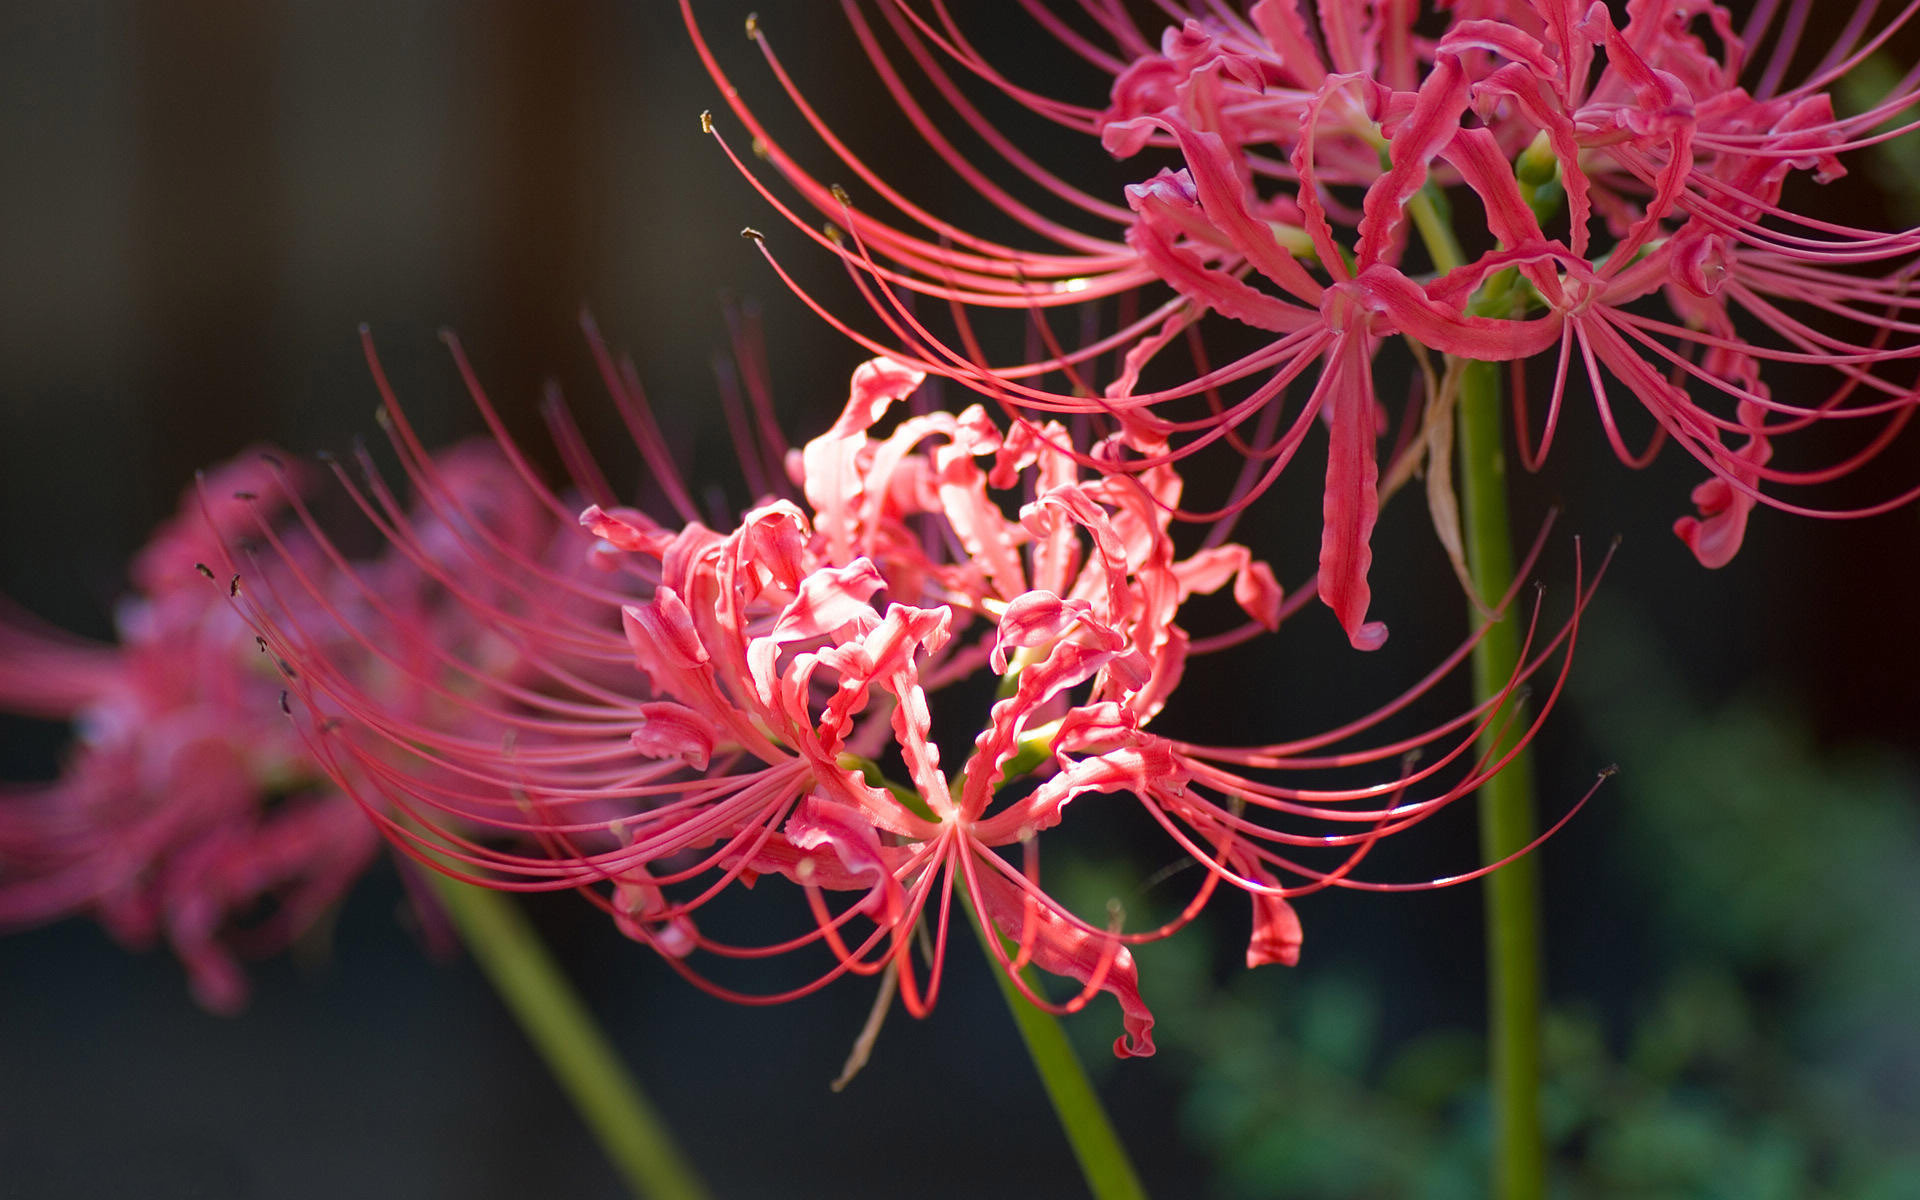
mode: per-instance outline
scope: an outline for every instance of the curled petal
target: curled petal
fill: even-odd
[[[1239,544],[1207,548],[1172,567],[1185,594],[1210,594],[1232,578],[1234,600],[1248,616],[1270,631],[1277,628],[1283,594],[1269,564],[1252,559],[1249,551]]]
[[[968,762],[962,807],[973,815],[984,811],[1027,719],[1052,697],[1095,676],[1102,668],[1110,670],[1122,691],[1136,691],[1151,679],[1151,665],[1139,651],[1121,652],[1121,645],[1088,646],[1070,638],[1055,642],[1045,661],[1026,666],[1020,673],[1015,694],[992,705],[988,727],[979,734]]]
[[[1246,965],[1251,968],[1274,963],[1290,966],[1298,964],[1304,934],[1297,914],[1284,897],[1252,892],[1253,930],[1245,956]]]
[[[1297,914],[1285,897],[1275,893],[1249,889],[1253,913],[1253,926],[1245,957],[1249,969],[1268,964],[1297,965],[1303,943],[1303,930]],[[1277,888],[1278,884],[1270,874],[1260,867],[1257,858],[1242,847],[1235,847],[1224,856],[1239,871],[1249,879],[1264,886]]]
[[[1724,478],[1716,476],[1696,486],[1690,495],[1699,515],[1680,517],[1673,526],[1674,533],[1684,542],[1704,568],[1717,568],[1727,565],[1740,549],[1755,500],[1752,495],[1735,487]],[[1759,469],[1771,458],[1771,449],[1766,439],[1755,435],[1736,455],[1750,470],[1740,472],[1751,486]]]
[[[661,586],[652,602],[621,607],[623,631],[636,663],[657,692],[687,700],[702,693],[695,679],[711,660],[688,611],[672,589]]]
[[[1277,240],[1271,227],[1248,208],[1249,192],[1233,152],[1218,134],[1194,129],[1185,122],[1155,121],[1178,141],[1190,171],[1183,173],[1191,182],[1191,195],[1203,212],[1206,223],[1226,238],[1230,246],[1272,282],[1307,305],[1318,305],[1323,289]]]
[[[1129,204],[1140,217],[1126,232],[1127,243],[1160,278],[1196,304],[1203,305],[1242,323],[1277,333],[1302,329],[1312,323],[1313,309],[1271,296],[1248,284],[1229,271],[1207,265],[1203,257],[1177,236],[1183,227],[1201,226],[1196,200],[1188,192],[1187,172],[1162,171],[1154,180],[1125,189]],[[1183,222],[1178,215],[1185,212],[1193,215]]]
[[[976,826],[977,837],[991,845],[1015,841],[1058,824],[1068,803],[1087,792],[1117,793],[1128,792],[1144,796],[1156,790],[1178,794],[1185,786],[1186,776],[1177,757],[1163,739],[1137,736],[1119,748],[1072,763],[1034,790],[1026,799]]]
[[[905,907],[904,895],[889,866],[871,822],[857,809],[809,794],[788,821],[784,830],[789,844],[808,854],[785,872],[798,883],[844,889],[864,886],[870,889],[859,905],[862,912],[877,923],[888,927],[898,922]]]
[[[791,502],[782,500],[753,509],[743,518],[741,550],[744,557],[758,571],[784,589],[792,590],[798,587],[805,572],[805,546],[809,530],[805,515]]]
[[[1270,631],[1277,629],[1279,623],[1283,594],[1270,566],[1263,561],[1253,561],[1236,573],[1232,595],[1237,604],[1262,627]]]
[[[1024,648],[1048,644],[1063,636],[1077,624],[1092,617],[1091,607],[1085,600],[1064,600],[1048,591],[1036,590],[1024,593],[1010,602],[1001,617],[990,661],[995,672],[1004,674],[1007,669],[1007,647]]]
[[[1363,268],[1382,259],[1405,213],[1408,200],[1425,185],[1431,160],[1459,129],[1459,120],[1468,105],[1467,80],[1457,55],[1442,54],[1420,86],[1413,110],[1394,132],[1389,143],[1391,169],[1370,187],[1364,200],[1364,215],[1359,225],[1358,260]]]
[[[886,583],[871,561],[862,557],[845,567],[828,567],[814,571],[802,581],[798,595],[782,612],[768,638],[776,642],[794,641],[826,634],[849,624],[874,615],[868,599]]]
[[[853,716],[865,707],[870,689],[877,682],[897,695],[903,704],[914,703],[924,707],[924,697],[914,699],[919,693],[914,655],[937,653],[948,639],[953,612],[945,607],[931,609],[893,603],[882,620],[862,637],[839,646],[823,648],[817,655],[818,662],[837,671],[841,677],[839,689],[819,721],[822,732],[836,738],[845,736]],[[901,748],[912,759],[912,738]]]
[[[1129,708],[1111,700],[1074,706],[1061,722],[1051,741],[1051,747],[1063,767],[1068,766],[1067,755],[1108,749],[1138,731],[1139,721]]]
[[[596,504],[588,506],[580,515],[579,524],[618,550],[645,553],[657,558],[663,555],[676,535],[638,510],[623,507],[607,511]]]
[[[1030,962],[1041,970],[1092,985],[1097,978],[1099,990],[1112,994],[1121,1005],[1125,1034],[1114,1043],[1116,1057],[1151,1056],[1156,1050],[1150,1034],[1155,1020],[1139,993],[1137,968],[1129,951],[1114,938],[1086,931],[1062,918],[1054,901],[1037,899],[990,868],[975,872],[978,888],[973,898],[988,919],[1008,939],[1030,939]]]
[[[696,770],[706,770],[719,730],[703,715],[681,704],[665,701],[644,702],[638,706],[639,725],[630,736],[631,745],[641,753],[654,758],[681,758]]]
[[[616,877],[612,898],[612,914],[616,928],[630,939],[652,947],[669,958],[685,958],[697,946],[698,936],[692,920],[683,914],[662,917],[671,908],[661,889],[644,867],[633,866]]]
[[[925,379],[923,372],[885,357],[879,357],[863,363],[855,370],[851,380],[849,401],[832,432],[844,435],[862,433],[871,428],[888,406],[912,392]]]
[[[655,663],[665,663],[682,670],[694,668],[709,661],[709,655],[694,624],[691,612],[673,589],[663,586],[656,590],[654,601],[646,604],[622,606],[623,626],[641,667],[653,676]]]
[[[862,364],[852,378],[848,403],[830,430],[807,444],[800,455],[802,489],[816,514],[815,527],[827,539],[836,561],[852,557],[857,514],[864,490],[858,458],[869,451],[866,434],[890,404],[910,393],[923,380],[925,374],[882,356]]]

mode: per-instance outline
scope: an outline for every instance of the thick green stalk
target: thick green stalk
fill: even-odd
[[[674,1144],[661,1119],[625,1069],[619,1054],[598,1027],[513,899],[429,871],[425,873],[474,958],[561,1085],[634,1195],[659,1200],[706,1200],[707,1190]]]
[[[989,956],[994,975],[1095,1200],[1146,1200],[1147,1195],[1080,1061],[1059,1021],[1024,997],[1005,972],[997,968],[997,960],[986,941],[989,934],[963,891],[961,897],[975,930]],[[1029,987],[1039,990],[1032,970],[1023,975]]]
[[[1539,1108],[1542,972],[1538,866],[1534,855],[1523,855],[1486,878],[1484,912],[1487,954],[1494,1189],[1496,1200],[1541,1200],[1546,1190],[1546,1160]],[[1475,361],[1463,364],[1455,425],[1463,516],[1463,540],[1469,576],[1482,604],[1491,607],[1512,589],[1514,565],[1508,508],[1499,364]],[[1516,854],[1533,839],[1536,826],[1530,754],[1523,752],[1478,790],[1481,854],[1490,863]],[[1509,619],[1494,622],[1474,648],[1472,663],[1475,700],[1486,703],[1503,692],[1519,664],[1519,622]],[[1426,189],[1409,202],[1410,214],[1440,272],[1462,265],[1462,252]],[[1515,732],[1526,727],[1525,705],[1511,700],[1491,721],[1478,749],[1489,758],[1511,745]]]
[[[1539,1109],[1542,950],[1539,911],[1539,874],[1536,856],[1527,853],[1486,877],[1485,904],[1496,1197],[1500,1200],[1537,1200],[1545,1194],[1545,1156]],[[1474,361],[1464,366],[1456,427],[1463,499],[1464,541],[1470,577],[1483,603],[1493,605],[1512,588],[1514,565],[1507,504],[1498,364]],[[1531,756],[1524,751],[1478,790],[1481,853],[1486,862],[1498,861],[1520,852],[1535,837]],[[1519,661],[1519,621],[1507,619],[1492,624],[1474,650],[1472,662],[1475,699],[1487,702],[1505,689]],[[1511,700],[1493,721],[1479,748],[1485,756],[1509,747],[1527,719],[1523,704]]]

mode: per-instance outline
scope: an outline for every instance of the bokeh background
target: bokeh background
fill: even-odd
[[[370,324],[408,410],[437,443],[477,428],[435,331],[456,329],[495,397],[529,433],[540,385],[557,378],[609,462],[633,469],[598,394],[575,317],[583,304],[636,359],[684,461],[725,476],[711,373],[728,300],[760,303],[783,421],[798,441],[825,427],[861,354],[800,308],[737,231],[752,223],[809,282],[853,312],[843,278],[752,194],[697,125],[718,100],[666,2],[22,3],[0,10],[0,592],[75,631],[108,637],[126,561],[199,468],[263,441],[307,454],[376,433],[355,327]],[[1564,511],[1544,574],[1564,594],[1571,533],[1622,547],[1593,610],[1571,697],[1541,743],[1543,803],[1563,808],[1610,762],[1623,771],[1545,851],[1552,1000],[1550,1123],[1567,1195],[1920,1196],[1920,759],[1920,514],[1831,523],[1760,513],[1735,564],[1709,574],[1667,532],[1697,474],[1674,454],[1640,474],[1615,464],[1579,408],[1545,476],[1521,484],[1524,512]],[[0,1196],[616,1196],[613,1176],[472,966],[426,956],[390,867],[365,880],[326,935],[259,969],[250,1011],[230,1020],[200,1013],[165,954],[129,955],[81,919],[0,939]],[[1113,1064],[1108,1001],[1072,1021],[1150,1186],[1160,1195],[1474,1196],[1483,1144],[1478,897],[1467,888],[1408,896],[1326,895],[1306,901],[1303,964],[1250,976],[1233,966],[1245,912],[1228,904],[1213,923],[1141,961],[1164,1050],[1154,1061]],[[695,1162],[722,1196],[1068,1196],[1078,1179],[991,982],[965,952],[931,1020],[892,1019],[868,1071],[840,1096],[827,1092],[872,998],[852,983],[782,1009],[734,1009],[691,990],[569,896],[532,908]],[[1465,610],[1416,500],[1384,519],[1375,587],[1395,641],[1364,662],[1337,646],[1317,605],[1277,642],[1202,679],[1221,711],[1192,718],[1262,741],[1337,724],[1412,680],[1461,636]],[[996,220],[915,143],[829,5],[764,3],[763,24],[811,99],[885,173],[962,225]],[[1001,4],[954,6],[1008,73],[1091,103],[1100,84]],[[699,0],[726,66],[797,153],[833,174],[742,36],[743,3]],[[1879,155],[1813,200],[1869,224],[1914,220],[1899,157]],[[1108,894],[1151,908],[1141,882],[1158,864],[1101,842],[1056,875],[1094,910]],[[1251,526],[1283,552],[1283,580],[1309,572],[1319,506],[1310,480],[1270,497]],[[1111,190],[1142,173],[988,99],[987,107],[1056,168]],[[1465,812],[1375,865],[1380,877],[1421,879],[1474,865]],[[58,769],[63,730],[10,718],[0,723],[4,778],[45,778]],[[1880,498],[1920,475],[1920,455],[1904,445],[1884,473],[1828,495],[1838,505]]]

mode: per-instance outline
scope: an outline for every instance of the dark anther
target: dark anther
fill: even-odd
[[[195,567],[198,572],[211,581],[216,578],[215,574],[212,569],[203,563],[196,562]]]
[[[241,576],[237,573],[231,577],[229,585],[229,592],[230,598],[237,598],[240,592]]]
[[[290,700],[289,693],[285,690],[280,691],[279,703],[282,713],[291,716],[291,711]]]

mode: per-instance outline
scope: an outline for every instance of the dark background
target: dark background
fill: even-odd
[[[443,442],[476,426],[434,332],[453,327],[520,429],[545,378],[561,379],[597,441],[613,438],[574,317],[588,303],[611,340],[631,349],[681,450],[697,466],[723,460],[708,361],[724,345],[723,294],[763,300],[782,418],[801,441],[837,413],[848,371],[863,357],[790,300],[738,230],[747,223],[831,295],[836,274],[745,187],[698,127],[698,112],[720,106],[667,3],[265,4],[9,4],[0,28],[0,591],[78,632],[107,636],[125,562],[198,468],[262,440],[307,453],[372,433],[373,394],[354,333],[366,321],[425,436]],[[127,955],[84,920],[0,939],[0,1196],[616,1195],[612,1174],[470,964],[430,962],[409,930],[397,879],[384,867],[357,889],[325,951],[261,965],[252,1009],[232,1021],[200,1014],[165,954]],[[720,1196],[1072,1195],[1077,1177],[990,982],[967,953],[932,1019],[894,1018],[866,1075],[839,1097],[827,1092],[871,998],[858,984],[778,1009],[735,1009],[691,990],[568,896],[535,905],[536,915]],[[1758,514],[1737,562],[1708,574],[1667,531],[1698,471],[1674,455],[1636,475],[1610,460],[1586,410],[1573,407],[1548,477],[1521,485],[1529,521],[1557,500],[1589,546],[1625,538],[1598,605],[1705,699],[1756,693],[1785,699],[1820,746],[1875,742],[1910,755],[1920,726],[1915,510],[1849,523]],[[1383,522],[1374,585],[1396,640],[1364,664],[1325,648],[1333,624],[1316,606],[1273,657],[1240,664],[1251,737],[1337,724],[1412,679],[1458,638],[1461,604],[1412,496]],[[1389,994],[1397,1030],[1478,1023],[1478,899],[1461,890],[1399,897],[1328,895],[1303,904],[1309,951],[1298,972],[1347,971]],[[1595,858],[1612,821],[1606,794],[1546,851],[1554,992],[1603,1006],[1623,1002],[1640,952],[1632,906],[1646,883]],[[841,133],[933,207],[964,225],[992,216],[925,160],[827,6],[763,5],[773,43]],[[1182,1067],[1165,1061],[1093,1065],[1151,1187],[1191,1195],[1209,1168],[1172,1121]],[[745,4],[702,3],[716,46],[765,117],[828,172],[738,30]],[[1539,772],[1548,806],[1566,803],[1617,753],[1572,710],[1546,737]],[[1045,90],[1094,102],[1099,78],[1048,58],[1044,40],[984,21],[981,44]],[[42,778],[57,768],[61,731],[9,720],[0,752],[8,778]],[[1119,183],[1141,172],[1108,165],[1080,139],[1008,122],[1061,169]],[[1403,879],[1472,865],[1471,829],[1459,822],[1390,864]],[[1318,511],[1311,479],[1262,509],[1262,520]],[[1857,179],[1834,194],[1869,223],[1890,207]],[[1877,498],[1916,463],[1912,448],[1853,500]],[[1115,1014],[1105,1000],[1077,1020],[1104,1042]],[[1545,571],[1563,590],[1570,559],[1560,538]]]

